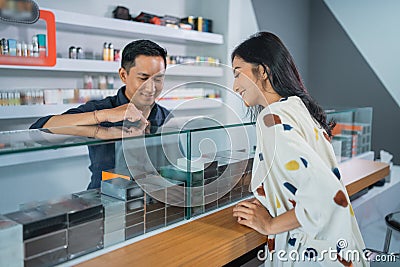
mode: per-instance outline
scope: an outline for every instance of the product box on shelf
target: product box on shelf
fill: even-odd
[[[336,124],[332,131],[332,142],[337,159],[339,162],[350,158],[369,151],[371,150],[372,119],[372,108],[368,107],[362,108],[351,108],[333,109],[327,110],[327,121],[334,120]]]

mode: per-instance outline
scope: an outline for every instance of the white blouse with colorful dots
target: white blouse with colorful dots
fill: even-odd
[[[370,266],[364,257],[363,250],[365,246],[348,196],[345,187],[340,179],[340,173],[329,137],[325,131],[312,117],[301,99],[294,95],[274,103],[265,108],[258,116],[256,125],[257,139],[257,145],[253,168],[253,175],[251,183],[251,189],[256,197],[268,210],[273,217],[277,216],[291,209],[295,209],[295,213],[301,227],[293,230],[268,237],[265,266]]]

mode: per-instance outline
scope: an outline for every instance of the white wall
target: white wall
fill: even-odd
[[[310,0],[304,0],[298,1],[294,0],[252,0],[255,10],[260,31],[269,31],[275,33],[281,39],[292,55],[307,88],[310,73],[308,69],[309,53],[308,48],[309,46]],[[245,16],[244,21],[248,20]]]
[[[400,81],[398,73],[400,69],[400,57],[398,53],[400,45],[400,18],[399,14],[400,8],[400,1],[396,0],[375,1],[371,0],[353,0],[349,1],[341,0],[324,0],[327,5],[360,52],[400,107]]]

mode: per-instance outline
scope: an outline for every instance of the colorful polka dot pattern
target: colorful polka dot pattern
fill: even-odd
[[[348,206],[348,202],[344,193],[342,190],[339,190],[336,194],[334,198],[334,202],[338,205],[343,207],[347,207]]]
[[[318,256],[318,253],[316,249],[312,248],[306,248],[305,252],[304,250],[304,254],[307,258],[312,259],[313,259],[313,258]]]
[[[338,168],[336,167],[332,170],[336,177],[340,180],[341,178],[341,176]]]
[[[343,248],[339,245],[339,241],[336,246],[337,253],[339,253],[342,249]]]
[[[349,208],[351,216],[354,216],[354,211],[351,204],[350,203]]]
[[[267,127],[271,127],[282,123],[280,117],[278,115],[274,114],[268,114],[264,116],[263,121],[264,119],[264,123]]]
[[[301,157],[300,158],[302,162],[307,169],[308,166],[308,161],[305,159]]]
[[[317,142],[319,138],[319,134],[318,131],[314,126],[314,131]]]
[[[271,238],[273,239],[267,239],[268,250],[271,252],[275,250],[275,238]]]
[[[256,189],[258,195],[261,196],[265,197],[266,195],[264,189],[263,184]]]
[[[287,124],[283,124],[283,127],[285,131],[288,131],[292,129],[293,127]]]
[[[281,204],[277,196],[275,196],[276,198],[276,206],[278,209],[281,208]]]
[[[297,190],[297,188],[288,182],[285,182],[284,185],[291,193],[295,195],[295,194]]]
[[[328,134],[324,131],[323,134],[325,138],[328,142],[331,142],[331,139]]]
[[[295,246],[296,240],[296,238],[289,238],[288,243],[289,245],[294,246]]]
[[[337,253],[337,259],[343,266],[352,267],[353,265],[351,261],[347,261],[341,257],[339,253]]]
[[[295,160],[291,160],[293,161],[290,161],[285,164],[285,168],[288,170],[292,171],[294,170],[298,170],[299,168],[299,163]]]

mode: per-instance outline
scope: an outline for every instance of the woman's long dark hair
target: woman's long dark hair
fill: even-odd
[[[232,53],[231,57],[232,63],[236,56],[241,58],[246,62],[257,66],[261,65],[266,71],[269,67],[268,78],[274,90],[282,97],[297,96],[301,99],[314,119],[325,129],[329,136],[331,136],[331,131],[335,125],[334,121],[327,123],[326,118],[326,113],[309,94],[302,82],[300,75],[289,52],[280,39],[272,33],[268,32],[259,32],[254,35],[236,47]],[[253,115],[259,113],[261,107],[259,106],[249,112]],[[259,74],[255,72],[256,76]]]

